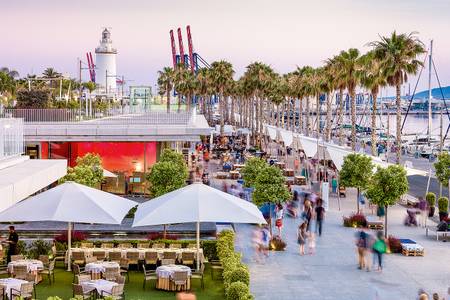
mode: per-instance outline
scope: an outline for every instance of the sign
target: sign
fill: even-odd
[[[322,196],[323,206],[326,212],[327,210],[328,212],[329,204],[329,183],[327,182],[322,182]]]

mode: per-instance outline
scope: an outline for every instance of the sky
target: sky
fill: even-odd
[[[195,51],[209,62],[224,59],[232,63],[236,71],[236,78],[243,74],[247,65],[256,61],[262,61],[272,66],[278,73],[285,73],[304,65],[319,66],[327,59],[343,50],[352,47],[357,48],[364,52],[368,50],[367,43],[378,39],[380,35],[386,35],[393,31],[402,32],[416,31],[423,42],[428,45],[430,40],[434,39],[434,60],[443,86],[450,85],[450,0],[272,0],[190,0],[186,1],[170,0],[97,0],[93,1],[81,0],[74,1],[56,0],[0,0],[0,14],[2,21],[0,28],[0,65],[15,69],[23,76],[27,74],[39,74],[47,67],[53,67],[58,71],[77,78],[77,57],[85,58],[85,52],[93,51],[98,44],[103,27],[110,27],[114,46],[118,49],[117,64],[117,75],[124,75],[130,85],[144,84],[153,86],[157,78],[157,71],[172,64],[169,30],[181,27],[183,31],[184,46],[187,50],[186,25],[190,25]],[[419,90],[427,88],[426,76],[422,76],[419,85]],[[411,78],[411,90],[416,81]],[[82,76],[87,79],[87,72]]]

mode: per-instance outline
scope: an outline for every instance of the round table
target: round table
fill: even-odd
[[[101,296],[103,291],[104,292],[111,294],[112,290],[113,287],[118,285],[117,283],[110,281],[109,281],[102,279],[98,279],[96,280],[92,280],[86,281],[81,283],[84,292],[90,292],[94,290]]]
[[[85,265],[85,271],[91,273],[91,278],[96,279],[102,278],[101,277],[101,273],[105,273],[106,268],[116,268],[118,273],[120,270],[120,265],[116,262],[92,262]]]
[[[42,261],[33,259],[24,259],[22,260],[13,261],[9,263],[8,264],[8,271],[13,274],[14,272],[14,266],[26,266],[28,272],[35,272],[43,269],[43,265]]]
[[[190,288],[190,282],[191,270],[189,267],[182,265],[163,265],[165,266],[160,266],[156,269],[156,273],[158,278],[156,286],[157,289],[159,289],[171,291],[175,291],[176,287],[171,280],[171,279],[173,275],[176,271],[186,271],[188,276],[186,288],[188,291]]]
[[[0,280],[0,285],[4,287],[5,289],[5,295],[6,295],[9,300],[10,298],[10,293],[11,289],[20,290],[22,284],[24,283],[28,283],[28,281],[12,278],[3,278],[1,279]]]

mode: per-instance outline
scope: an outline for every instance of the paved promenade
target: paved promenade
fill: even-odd
[[[311,255],[299,256],[296,240],[296,229],[300,220],[284,217],[283,239],[289,243],[285,252],[272,252],[264,263],[256,263],[254,259],[254,253],[251,243],[252,225],[237,225],[237,249],[243,253],[243,261],[250,266],[251,278],[251,290],[257,299],[356,299],[416,299],[418,288],[424,288],[428,293],[438,292],[442,297],[450,286],[450,243],[438,242],[431,237],[425,237],[425,229],[406,227],[402,224],[405,214],[405,207],[397,206],[389,209],[389,233],[401,238],[410,238],[425,246],[425,257],[407,257],[397,254],[384,255],[385,265],[383,272],[365,272],[357,269],[354,241],[355,229],[342,227],[342,215],[348,215],[355,207],[355,194],[349,193],[347,199],[341,200],[341,211],[338,210],[336,199],[331,199],[330,208],[326,215],[323,237],[317,238],[316,255]]]

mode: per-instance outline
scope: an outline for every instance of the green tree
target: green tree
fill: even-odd
[[[174,76],[174,71],[173,69],[169,67],[165,67],[162,71],[158,71],[158,80],[157,80],[159,92],[161,96],[166,95],[167,100],[166,105],[168,114],[170,111],[170,95],[173,88]]]
[[[435,171],[436,176],[442,186],[448,186],[450,178],[450,155],[446,152],[442,152],[442,153],[438,155],[438,161],[434,163]],[[441,193],[440,196],[442,196]]]
[[[242,168],[241,172],[245,187],[254,187],[256,182],[256,179],[259,173],[269,165],[263,160],[263,159],[255,157],[254,157],[247,160],[244,167]]]
[[[45,89],[33,90],[22,89],[17,92],[16,101],[17,101],[16,108],[50,108],[51,100],[49,91]]]
[[[373,173],[373,165],[370,157],[362,154],[353,153],[348,155],[344,158],[344,162],[341,170],[339,174],[340,180],[340,184],[345,187],[352,187],[357,188],[357,212],[361,211],[360,210],[359,205],[359,201],[360,193],[365,190],[368,186]]]
[[[416,37],[415,33],[405,34],[398,34],[394,31],[389,37],[381,37],[381,41],[375,41],[369,44],[374,48],[375,57],[380,60],[383,70],[383,75],[390,86],[395,86],[396,90],[396,143],[397,163],[400,164],[401,152],[401,94],[401,87],[407,80],[409,75],[415,75],[422,64],[423,63],[416,58],[426,52],[423,43]]]
[[[257,176],[254,185],[255,189],[253,195],[253,201],[255,205],[260,206],[266,203],[282,203],[290,199],[290,194],[285,184],[285,179],[280,169],[274,166],[267,166],[261,170]]]
[[[60,183],[69,181],[73,181],[84,185],[92,187],[96,187],[102,182],[103,178],[103,170],[101,158],[98,154],[92,153],[88,153],[82,157],[78,157],[76,160],[76,166],[72,168],[70,166],[68,169],[67,175],[60,179]]]
[[[164,149],[160,157],[159,161],[162,162],[172,162],[178,165],[179,168],[182,169],[187,168],[186,166],[186,162],[182,154],[170,149]]]
[[[407,180],[406,171],[402,165],[392,165],[385,168],[378,167],[369,184],[366,194],[372,203],[385,207],[385,236],[387,236],[387,228],[388,206],[396,204],[400,197],[408,191],[409,185]]]

